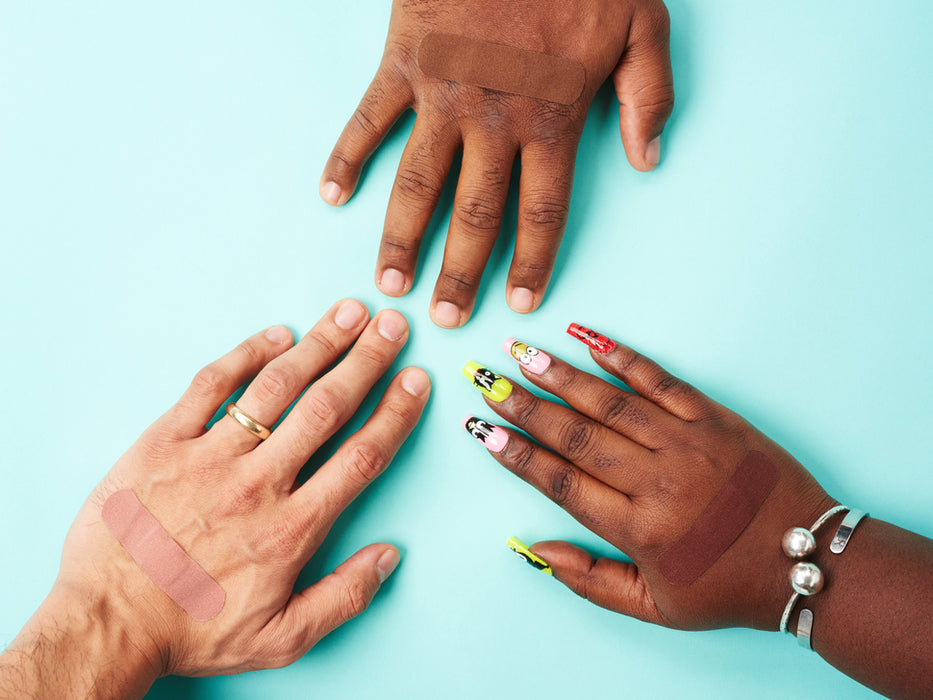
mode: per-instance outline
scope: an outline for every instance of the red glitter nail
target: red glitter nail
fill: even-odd
[[[609,338],[595,331],[575,323],[571,323],[566,332],[576,338],[601,354],[605,354],[611,352],[615,346],[615,342]]]

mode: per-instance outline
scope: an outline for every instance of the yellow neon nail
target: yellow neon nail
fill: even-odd
[[[493,401],[498,402],[504,401],[511,393],[513,387],[508,380],[476,362],[470,361],[462,368],[462,374],[472,381],[473,385]]]
[[[507,546],[530,565],[548,575],[553,575],[553,572],[549,564],[543,559],[534,554],[529,548],[515,537],[510,537],[507,542]]]

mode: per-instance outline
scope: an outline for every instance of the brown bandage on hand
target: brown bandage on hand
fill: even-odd
[[[154,583],[195,620],[206,621],[218,615],[225,603],[225,593],[218,583],[174,540],[153,515],[139,500],[131,490],[125,489],[113,493],[105,502],[102,511],[102,519],[115,537],[140,568]]]
[[[736,470],[720,491],[700,514],[684,535],[657,558],[659,572],[672,584],[685,586],[691,584],[719,559],[750,523],[778,481],[779,473],[775,464],[763,453],[756,451],[749,451]]]
[[[567,105],[573,104],[582,94],[585,83],[585,67],[575,60],[455,35],[430,32],[422,39],[418,54],[418,63],[422,71],[428,76]]]

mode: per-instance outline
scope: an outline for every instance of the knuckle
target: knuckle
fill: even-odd
[[[333,337],[325,333],[317,331],[310,331],[301,342],[315,346],[316,350],[315,354],[328,358],[335,358],[341,354],[342,350],[338,345]],[[340,331],[339,327],[336,331]]]
[[[262,404],[268,401],[284,400],[289,401],[297,394],[296,380],[292,373],[281,367],[268,368],[268,369],[260,374],[255,381],[255,386],[258,402]]]
[[[227,498],[230,509],[234,513],[253,513],[265,503],[268,493],[268,487],[263,480],[255,478],[235,482],[229,486]]]
[[[330,167],[333,177],[338,179],[344,177],[357,170],[361,166],[359,158],[355,157],[350,153],[338,145],[332,152],[330,156]]]
[[[470,229],[486,234],[482,238],[487,239],[488,234],[498,234],[501,220],[501,209],[487,197],[475,192],[465,194],[460,200],[454,210],[454,215],[459,222]]]
[[[558,441],[561,453],[573,460],[583,458],[591,451],[595,436],[592,424],[584,418],[567,420],[560,428],[558,434]]]
[[[512,469],[518,475],[524,478],[531,472],[538,448],[535,444],[529,441],[521,441],[517,446],[512,454]]]
[[[444,292],[456,294],[473,290],[478,286],[481,275],[467,270],[457,270],[445,269],[441,271],[438,280],[438,285]],[[442,292],[439,296],[446,296]]]
[[[523,391],[521,392],[513,392],[510,401],[515,418],[514,423],[520,426],[525,426],[534,420],[541,404],[539,399],[528,393]]]
[[[533,193],[520,209],[520,220],[526,226],[535,230],[552,233],[562,230],[567,219],[569,207],[565,198],[541,193]]]
[[[417,169],[401,166],[396,177],[396,187],[399,194],[404,199],[417,202],[432,201],[439,197],[441,188],[430,169],[421,168]]]
[[[567,507],[573,504],[575,500],[578,487],[578,478],[575,468],[570,465],[565,465],[555,470],[550,480],[548,495],[554,502],[562,507]]]
[[[415,240],[393,233],[385,232],[381,242],[382,253],[389,258],[396,259],[400,258],[407,259],[418,252],[418,246]]]
[[[609,426],[617,425],[621,423],[642,425],[646,424],[646,417],[634,404],[633,396],[625,392],[608,394],[598,405],[596,412],[598,421]]]
[[[661,370],[656,377],[650,382],[649,387],[648,398],[652,400],[658,400],[672,396],[683,392],[684,384],[680,379]]]
[[[215,362],[203,368],[196,373],[191,384],[193,390],[196,395],[204,397],[211,397],[223,391],[227,383],[227,374]]]
[[[571,391],[575,386],[577,382],[577,371],[569,365],[561,363],[552,363],[548,375],[548,380],[554,392],[561,394]]]
[[[345,622],[359,615],[368,607],[369,601],[369,592],[365,584],[361,581],[357,579],[347,579],[342,590],[342,599],[340,602],[340,614]]]
[[[355,125],[367,138],[374,138],[381,134],[381,131],[374,121],[374,116],[367,105],[361,104],[355,111],[352,118]]]
[[[346,463],[348,470],[358,482],[364,485],[370,483],[383,472],[388,463],[388,458],[384,451],[372,443],[359,442],[351,447]]]
[[[327,386],[316,386],[305,394],[305,401],[301,413],[304,419],[315,426],[328,430],[335,426],[344,410],[344,402],[339,393]]]

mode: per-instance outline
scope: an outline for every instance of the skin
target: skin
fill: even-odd
[[[567,3],[560,0],[520,3],[503,0],[394,0],[383,60],[370,86],[333,149],[321,177],[320,194],[330,205],[344,205],[356,188],[362,168],[399,116],[410,107],[418,116],[404,152],[390,198],[375,273],[376,285],[389,297],[406,294],[414,283],[419,248],[457,151],[464,151],[443,262],[430,305],[431,319],[442,328],[461,327],[471,316],[481,278],[501,225],[514,160],[522,160],[515,250],[506,287],[507,302],[517,313],[530,313],[542,303],[568,217],[576,152],[588,108],[599,87],[611,76],[620,104],[620,131],[628,161],[639,171],[652,170],[660,160],[660,136],[674,103],[669,46],[669,15],[661,0],[591,0],[586,3]],[[416,59],[421,39],[431,31],[469,37],[576,60],[586,68],[586,83],[582,96],[569,106],[424,76]]]
[[[399,550],[386,543],[368,545],[315,584],[293,593],[299,572],[321,544],[338,515],[387,465],[418,421],[431,390],[424,370],[406,367],[390,383],[372,416],[303,485],[296,484],[297,473],[324,441],[352,416],[369,390],[392,363],[408,338],[408,324],[400,313],[388,309],[371,318],[360,301],[338,302],[297,345],[281,325],[254,335],[230,353],[201,370],[177,404],[145,432],[91,493],[67,535],[59,574],[52,591],[0,659],[0,698],[47,697],[141,697],[156,678],[169,674],[204,676],[283,666],[297,660],[327,633],[363,611],[399,562]],[[224,607],[214,619],[196,623],[136,566],[101,519],[101,507],[111,493],[129,487],[175,539],[227,592]],[[205,426],[238,386],[249,384],[236,405],[259,422],[272,427],[295,399],[299,400],[264,443],[226,415],[207,430]]]
[[[551,565],[555,577],[580,596],[611,610],[671,628],[695,630],[740,626],[776,631],[792,590],[788,578],[793,562],[781,552],[781,537],[789,527],[808,527],[836,502],[793,457],[742,418],[631,349],[619,344],[609,353],[590,352],[597,364],[633,390],[629,392],[555,358],[540,376],[521,370],[527,380],[565,402],[565,406],[534,396],[512,379],[513,393],[503,402],[486,401],[490,408],[534,439],[509,430],[509,444],[493,458],[570,512],[579,521],[630,557],[631,561],[595,557],[566,541],[539,542],[530,548]],[[839,513],[816,531],[817,550],[808,558],[822,569],[827,583],[821,593],[798,601],[788,627],[795,633],[799,611],[806,606],[814,612],[813,649],[836,667],[867,686],[892,697],[933,697],[933,598],[928,593],[933,574],[933,541],[874,518],[861,521],[842,555],[829,554],[829,543],[844,515]],[[779,481],[747,528],[716,562],[691,585],[673,586],[658,570],[657,557],[679,539],[725,483],[750,449],[765,453],[779,468]]]

